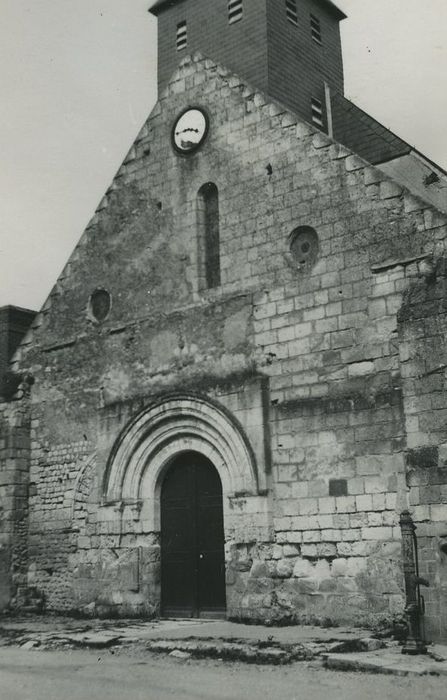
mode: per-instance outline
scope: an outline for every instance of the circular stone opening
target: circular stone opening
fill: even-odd
[[[300,269],[312,267],[316,261],[319,251],[319,243],[318,236],[315,230],[311,227],[303,226],[295,229],[289,237],[290,252],[294,262]]]
[[[205,139],[208,131],[208,119],[206,114],[201,108],[187,108],[176,120],[172,132],[172,140],[174,148],[180,153],[185,154],[189,154],[198,149]]]
[[[107,318],[110,312],[111,306],[111,295],[106,289],[96,289],[91,295],[89,301],[89,310],[90,316],[94,318],[96,321],[101,322]]]

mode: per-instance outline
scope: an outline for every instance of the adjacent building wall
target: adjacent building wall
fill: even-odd
[[[22,605],[26,603],[27,587],[28,485],[30,445],[30,420],[26,396],[11,403],[0,402],[0,610],[12,606]]]
[[[35,312],[33,311],[13,306],[0,307],[0,379],[9,368],[9,363],[15,351],[31,324],[35,316]]]
[[[17,604],[25,587],[26,571],[29,454],[30,444],[30,419],[25,394],[29,388],[27,381],[17,395],[23,400],[8,402],[17,391],[21,381],[20,377],[9,374],[10,364],[14,352],[25,335],[35,316],[35,312],[11,306],[0,308],[0,610],[12,604]]]

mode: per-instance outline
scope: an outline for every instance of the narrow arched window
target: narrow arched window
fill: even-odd
[[[200,286],[208,289],[217,287],[221,284],[220,263],[219,209],[219,200],[218,189],[214,183],[206,183],[200,189],[198,195],[199,250],[199,255],[201,263],[199,274],[202,282]]]

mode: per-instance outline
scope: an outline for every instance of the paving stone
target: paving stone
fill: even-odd
[[[176,658],[183,659],[187,659],[191,658],[191,654],[187,652],[179,650],[180,649],[175,649],[169,653],[169,656]]]

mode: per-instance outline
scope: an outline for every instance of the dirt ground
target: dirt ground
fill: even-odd
[[[171,700],[175,698],[183,700],[283,700],[364,700],[421,700],[444,700],[446,696],[445,678],[427,676],[422,678],[336,672],[323,669],[319,664],[302,662],[286,666],[261,666],[206,660],[184,659],[152,654],[137,648],[96,651],[87,650],[43,651],[2,647],[0,651],[0,700],[144,700]]]

